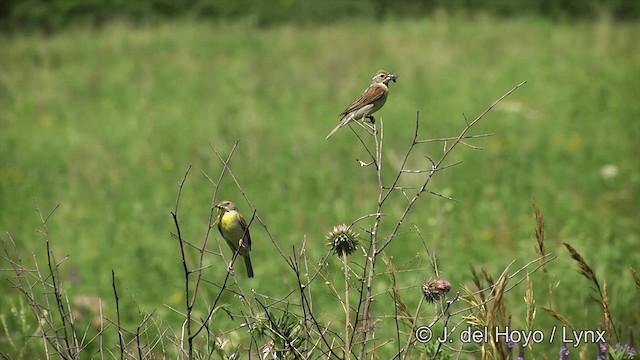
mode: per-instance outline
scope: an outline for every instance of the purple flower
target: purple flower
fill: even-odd
[[[598,350],[598,354],[596,360],[606,360],[607,351],[607,347],[605,342],[599,342],[598,345],[599,349]]]
[[[605,342],[603,341],[602,341],[598,343],[599,348],[599,352],[602,353],[606,353],[607,351],[607,347]]]
[[[614,351],[619,352],[621,352],[626,355],[636,355],[636,352],[633,346],[628,344],[616,344],[614,348]]]
[[[75,284],[80,283],[81,280],[79,275],[78,272],[78,268],[76,265],[72,265],[70,268],[69,280],[71,284]]]
[[[568,360],[569,358],[570,352],[568,348],[565,343],[563,343],[560,350],[559,355],[559,360]]]
[[[525,360],[524,353],[524,347],[520,346],[519,349],[519,354],[516,360]]]
[[[516,344],[509,336],[509,339],[507,343],[508,353],[508,358],[512,359],[513,348],[514,348]]]

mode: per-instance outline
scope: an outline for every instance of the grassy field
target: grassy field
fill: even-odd
[[[463,114],[472,119],[515,84],[527,79],[527,84],[494,109],[473,132],[496,134],[473,142],[485,151],[461,147],[449,160],[464,163],[437,176],[430,190],[456,198],[456,202],[426,195],[403,224],[404,233],[386,250],[400,270],[409,270],[397,279],[410,309],[418,303],[420,283],[432,276],[422,242],[410,228],[417,226],[437,258],[441,275],[451,281],[456,292],[471,281],[469,266],[486,268],[496,278],[513,259],[516,268],[535,258],[532,196],[545,216],[548,251],[558,255],[545,274],[534,279],[538,304],[555,308],[582,330],[603,327],[602,309],[591,299],[589,285],[561,243],[570,243],[584,256],[602,281],[607,280],[614,325],[640,330],[639,296],[628,268],[640,269],[640,142],[640,24],[607,21],[558,23],[537,19],[504,19],[439,15],[421,20],[358,21],[311,28],[287,26],[260,29],[247,22],[215,24],[177,22],[142,28],[116,23],[99,30],[73,29],[51,36],[30,35],[0,36],[0,227],[3,241],[12,235],[24,260],[45,255],[34,199],[45,214],[61,204],[48,223],[57,259],[67,257],[60,270],[69,298],[95,294],[104,300],[106,315],[114,318],[111,269],[119,279],[124,324],[137,324],[140,314],[154,311],[178,333],[181,317],[167,307],[182,308],[184,278],[171,215],[179,181],[190,163],[193,167],[184,190],[180,211],[183,234],[195,242],[205,234],[213,189],[203,172],[215,179],[223,168],[209,144],[226,156],[237,139],[241,141],[230,165],[248,197],[280,246],[288,253],[306,239],[309,258],[320,259],[327,250],[324,237],[334,224],[352,221],[375,210],[376,184],[373,169],[360,167],[356,161],[367,156],[348,129],[324,141],[338,119],[337,114],[365,87],[374,72],[382,67],[400,75],[380,116],[384,119],[386,182],[391,180],[413,135],[416,112],[421,111],[420,138],[456,136],[465,125]],[[278,298],[296,286],[294,278],[260,226],[252,227],[255,280],[246,280],[245,288]],[[1,273],[3,323],[13,336],[20,337],[20,316],[10,310],[21,306],[20,293],[7,282],[12,273]],[[325,320],[340,323],[341,314],[331,293],[317,290],[316,305]],[[252,211],[228,176],[217,199],[235,199],[246,215]],[[522,285],[507,295],[517,326],[523,326]],[[211,256],[209,279],[218,283],[226,271],[218,257]],[[535,328],[546,331],[559,321],[539,309]],[[442,143],[422,147],[419,155],[440,157]],[[558,343],[535,346],[532,353],[557,354]],[[341,271],[337,260],[331,262],[327,275],[339,284]],[[378,338],[394,333],[393,322],[384,322]],[[217,323],[223,330],[235,323],[221,314]],[[389,281],[382,275],[377,292],[385,293]],[[393,215],[397,216],[406,202],[399,196]],[[424,166],[424,159],[416,155],[410,167]],[[0,347],[11,348],[4,330]],[[394,346],[380,351],[394,353]]]

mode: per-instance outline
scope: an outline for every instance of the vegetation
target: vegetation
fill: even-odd
[[[217,21],[250,17],[257,25],[268,26],[285,23],[314,24],[357,19],[382,19],[390,17],[423,17],[439,11],[466,12],[472,13],[485,12],[499,16],[526,15],[536,15],[553,19],[591,19],[607,14],[617,19],[631,20],[640,17],[640,3],[634,0],[522,0],[518,1],[436,0],[332,0],[316,1],[294,0],[265,1],[255,0],[215,1],[204,0],[182,1],[150,0],[131,1],[67,0],[6,0],[0,6],[0,29],[5,31],[38,30],[49,32],[80,24],[92,26],[99,26],[114,19],[125,19],[139,24],[160,22],[164,20],[177,18]]]
[[[440,276],[451,282],[450,301],[466,287],[499,289],[502,271],[511,273],[538,258],[536,232],[544,231],[545,251],[557,258],[512,289],[502,297],[516,327],[527,328],[526,288],[531,288],[539,309],[532,327],[546,332],[566,319],[577,329],[602,329],[605,281],[610,318],[622,344],[628,340],[629,329],[639,329],[638,291],[629,267],[640,268],[638,207],[640,138],[640,62],[639,25],[604,18],[593,22],[554,22],[537,18],[498,19],[492,16],[452,16],[442,11],[431,17],[411,20],[351,21],[313,28],[285,24],[261,30],[250,20],[211,24],[195,21],[174,21],[139,27],[116,21],[98,29],[79,26],[48,37],[37,34],[3,34],[0,52],[0,227],[5,251],[1,269],[11,269],[16,258],[32,269],[32,252],[46,275],[47,253],[36,203],[44,219],[59,204],[46,223],[51,252],[61,264],[56,270],[70,304],[85,309],[84,322],[102,313],[115,324],[114,278],[119,297],[119,321],[129,336],[147,315],[179,337],[184,318],[184,273],[173,219],[179,182],[191,165],[180,199],[180,229],[185,240],[200,244],[209,223],[215,178],[226,170],[213,148],[225,159],[240,139],[229,165],[251,205],[229,175],[216,186],[218,200],[233,199],[249,217],[254,210],[266,226],[252,225],[254,281],[237,274],[238,286],[258,310],[249,290],[278,299],[297,286],[297,278],[283,258],[274,256],[274,241],[287,255],[303,246],[310,262],[320,262],[329,251],[325,236],[336,224],[349,223],[375,210],[378,185],[374,169],[358,165],[369,156],[348,128],[323,141],[343,107],[364,88],[372,73],[383,67],[399,75],[384,108],[377,115],[384,125],[384,183],[392,182],[414,135],[417,110],[420,114],[419,139],[453,137],[499,96],[525,79],[528,83],[495,107],[471,132],[495,135],[466,141],[484,151],[461,146],[447,160],[463,163],[438,173],[428,189],[443,196],[424,194],[404,220],[398,236],[384,251],[390,261],[379,264],[375,291],[381,314],[388,315],[389,288],[398,288],[408,310],[420,306],[424,281]],[[14,358],[42,357],[42,341],[30,337],[39,331],[12,271],[2,271],[1,346]],[[204,319],[227,273],[219,253],[217,233],[211,233],[210,254],[205,254],[200,307],[195,308],[194,319]],[[228,314],[238,314],[243,300],[225,291],[220,299],[225,311],[216,311],[210,330],[244,349],[251,345],[247,329]],[[316,285],[313,296],[317,318],[344,330],[344,314],[333,291]],[[417,169],[429,166],[423,155],[438,159],[443,150],[443,142],[425,143],[405,168]],[[327,282],[344,291],[343,263],[333,256],[323,273]],[[558,354],[560,342],[529,347],[525,354]],[[386,210],[394,220],[402,213],[407,200],[397,195]],[[390,339],[397,331],[391,319],[377,329],[376,339]],[[396,345],[381,344],[377,351],[383,359],[396,354]],[[365,265],[361,250],[349,255],[353,270]],[[438,311],[425,307],[419,320],[428,323]],[[532,197],[544,218],[544,228],[532,211]],[[420,177],[406,177],[405,187],[418,186]],[[357,223],[353,230],[365,235],[368,223]],[[117,333],[111,331],[105,343],[117,344]],[[596,355],[598,346],[588,343],[586,352]],[[393,223],[382,223],[381,232],[391,231]],[[451,311],[469,304],[455,301]],[[284,315],[275,322],[292,324]]]

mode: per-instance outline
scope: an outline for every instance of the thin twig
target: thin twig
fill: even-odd
[[[524,85],[527,81],[524,81],[514,87],[496,100],[477,117],[472,122],[468,123],[455,140],[451,146],[447,148],[446,145],[442,155],[433,167],[433,171],[428,175],[423,183],[422,187],[418,190],[414,196],[409,202],[393,229],[387,237],[385,241],[380,248],[379,251],[383,251],[392,241],[397,233],[404,219],[420,196],[426,189],[430,183],[435,173],[451,152],[461,141],[465,137],[467,132],[487,114],[492,109],[500,102],[520,87]]]
[[[115,273],[112,268],[112,285],[116,306],[117,321],[118,333],[118,337],[120,348],[120,360],[124,360],[124,351],[125,347],[124,344],[122,331],[120,314],[119,299],[117,291],[116,283],[115,278]]]
[[[190,300],[190,293],[189,280],[190,272],[187,263],[184,245],[185,241],[183,239],[178,219],[178,213],[181,196],[183,188],[191,168],[189,164],[182,179],[178,185],[178,192],[176,199],[174,211],[171,213],[177,232],[176,236],[179,243],[183,268],[183,272],[185,279],[185,309],[186,311],[185,316],[186,318],[185,323],[187,335],[187,342],[188,340],[187,349],[188,357],[191,359],[193,355],[193,345],[191,341],[191,327],[192,321],[191,316],[193,308],[193,304]]]
[[[420,144],[424,143],[449,141],[458,139],[458,137],[449,137],[445,138],[436,138],[421,140],[417,140],[416,143]],[[471,139],[489,137],[495,135],[492,133],[486,133],[488,134],[470,135],[466,135],[460,139]]]
[[[51,283],[56,301],[58,315],[60,316],[61,326],[63,333],[62,339],[60,339],[56,331],[56,338],[64,343],[64,348],[58,348],[60,355],[66,358],[75,358],[77,355],[69,341],[69,332],[75,333],[73,323],[68,324],[67,311],[62,300],[62,295],[58,277],[58,264],[54,265],[55,261],[51,246],[50,238],[47,225],[47,222],[51,215],[58,209],[59,205],[58,205],[44,218],[43,218],[37,203],[34,199],[36,211],[41,221],[46,241],[47,260],[49,271],[49,275],[51,279]],[[70,325],[71,329],[67,329]]]

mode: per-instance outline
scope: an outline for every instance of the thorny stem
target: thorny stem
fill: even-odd
[[[351,347],[350,338],[350,313],[349,290],[349,269],[347,256],[346,252],[343,252],[342,257],[344,271],[345,283],[345,297],[344,301],[345,321],[345,348],[344,353],[345,359],[350,357],[350,351]]]
[[[189,165],[182,179],[178,185],[178,193],[176,199],[175,210],[171,213],[177,232],[177,237],[179,241],[182,262],[185,279],[185,295],[186,317],[185,326],[186,326],[188,346],[187,345],[188,358],[191,359],[193,354],[193,350],[191,332],[191,316],[193,308],[193,304],[190,300],[189,276],[190,272],[187,265],[184,247],[184,243],[180,229],[178,219],[179,204],[182,191],[192,165]]]
[[[203,268],[205,249],[207,245],[211,231],[214,226],[215,210],[215,205],[219,187],[219,185],[222,181],[225,174],[230,173],[229,163],[231,160],[238,146],[240,140],[238,140],[234,143],[225,162],[223,159],[223,168],[220,173],[217,183],[214,184],[214,191],[211,200],[211,212],[210,210],[208,225],[205,234],[201,249],[199,249],[200,255],[198,266],[198,270]],[[202,279],[202,271],[197,271],[196,281],[194,287],[194,292],[191,299],[192,308],[196,300]]]
[[[500,102],[520,87],[524,85],[527,81],[523,81],[514,87],[496,100],[477,117],[472,122],[468,123],[455,140],[452,145],[445,149],[437,163],[433,164],[431,170],[420,188],[409,202],[404,211],[383,244],[380,248],[382,252],[391,242],[395,237],[404,219],[420,196],[427,188],[436,172],[440,170],[442,164],[456,146],[461,143],[467,132],[487,114],[492,109]],[[377,255],[374,251],[373,256]]]
[[[207,325],[214,313],[217,308],[217,305],[221,297],[227,286],[227,284],[232,272],[231,270],[238,257],[241,246],[237,246],[239,247],[235,250],[224,279],[219,291],[215,299],[211,305],[208,314],[197,329],[192,336],[192,338],[198,335]],[[256,211],[254,210],[253,214],[242,237],[243,239],[246,235],[246,232],[250,227],[256,217]]]
[[[395,189],[406,164],[407,160],[415,145],[426,141],[417,141],[419,125],[419,113],[417,113],[415,133],[413,139],[392,186],[385,188],[382,182],[382,166],[383,130],[382,121],[380,121],[380,130],[374,125],[373,134],[375,145],[375,155],[373,162],[376,167],[376,173],[378,185],[378,196],[376,205],[375,218],[370,234],[371,238],[367,256],[368,265],[365,272],[366,282],[366,289],[361,289],[361,301],[364,292],[363,327],[362,345],[359,358],[365,358],[369,333],[373,330],[370,319],[372,296],[372,288],[376,261],[378,256],[391,242],[397,234],[405,218],[417,200],[426,190],[436,172],[445,168],[443,163],[458,144],[465,144],[462,140],[468,138],[467,132],[501,101],[527,82],[523,81],[496,100],[477,117],[466,125],[459,135],[453,139],[452,145],[444,148],[443,154],[437,162],[432,162],[432,166],[422,185],[411,199],[390,233],[380,247],[378,243],[378,232],[382,216],[382,206],[391,193]],[[358,313],[356,313],[356,325],[358,320]],[[389,189],[385,196],[385,189]]]
[[[125,347],[123,337],[121,323],[120,312],[119,299],[117,291],[116,283],[115,278],[115,272],[112,268],[112,287],[114,292],[114,296],[116,305],[117,323],[118,329],[118,337],[120,348],[120,359],[124,360],[124,351]]]
[[[446,339],[447,326],[451,316],[449,309],[453,303],[459,300],[459,293],[457,293],[454,299],[446,302],[447,305],[443,312],[443,313],[445,317],[443,328],[443,333],[444,334]],[[438,341],[438,347],[437,347],[435,355],[437,356],[440,352],[443,343],[442,341]],[[437,319],[429,325],[429,327],[433,326],[437,320]]]
[[[64,334],[62,339],[65,343],[67,354],[59,354],[64,358],[73,358],[77,355],[72,352],[72,347],[69,341],[67,318],[67,311],[62,300],[62,295],[60,290],[60,286],[58,282],[58,274],[57,263],[54,267],[55,262],[50,243],[50,238],[47,225],[47,220],[51,215],[59,206],[58,204],[51,212],[48,217],[44,219],[36,202],[36,210],[42,223],[46,240],[46,246],[48,265],[51,276],[51,280],[54,293],[56,299],[56,303],[62,326],[61,327]],[[70,327],[74,327],[72,323]]]
[[[370,249],[367,254],[368,268],[366,283],[366,293],[364,301],[363,318],[363,334],[362,345],[359,358],[364,360],[366,352],[366,346],[371,328],[370,317],[372,297],[372,292],[373,280],[375,273],[375,267],[378,251],[378,231],[382,216],[382,205],[384,201],[383,197],[384,187],[382,181],[382,147],[384,135],[382,118],[380,121],[380,132],[378,132],[378,128],[374,125],[375,153],[376,172],[378,185],[378,195],[375,214],[375,219],[370,236],[371,236]]]
[[[287,261],[292,269],[296,273],[296,277],[298,284],[298,288],[301,299],[301,305],[303,309],[308,309],[308,313],[309,317],[315,326],[321,339],[323,343],[327,346],[328,350],[332,357],[339,358],[339,356],[333,351],[333,347],[329,342],[324,335],[327,331],[328,327],[323,329],[316,318],[313,313],[313,308],[311,304],[311,297],[305,294],[305,289],[312,284],[312,278],[308,283],[304,284],[302,283],[300,273],[300,265],[297,260],[295,256],[288,261]],[[323,264],[326,260],[326,256],[322,262]],[[318,272],[316,275],[320,274]],[[305,321],[306,323],[306,316]]]

